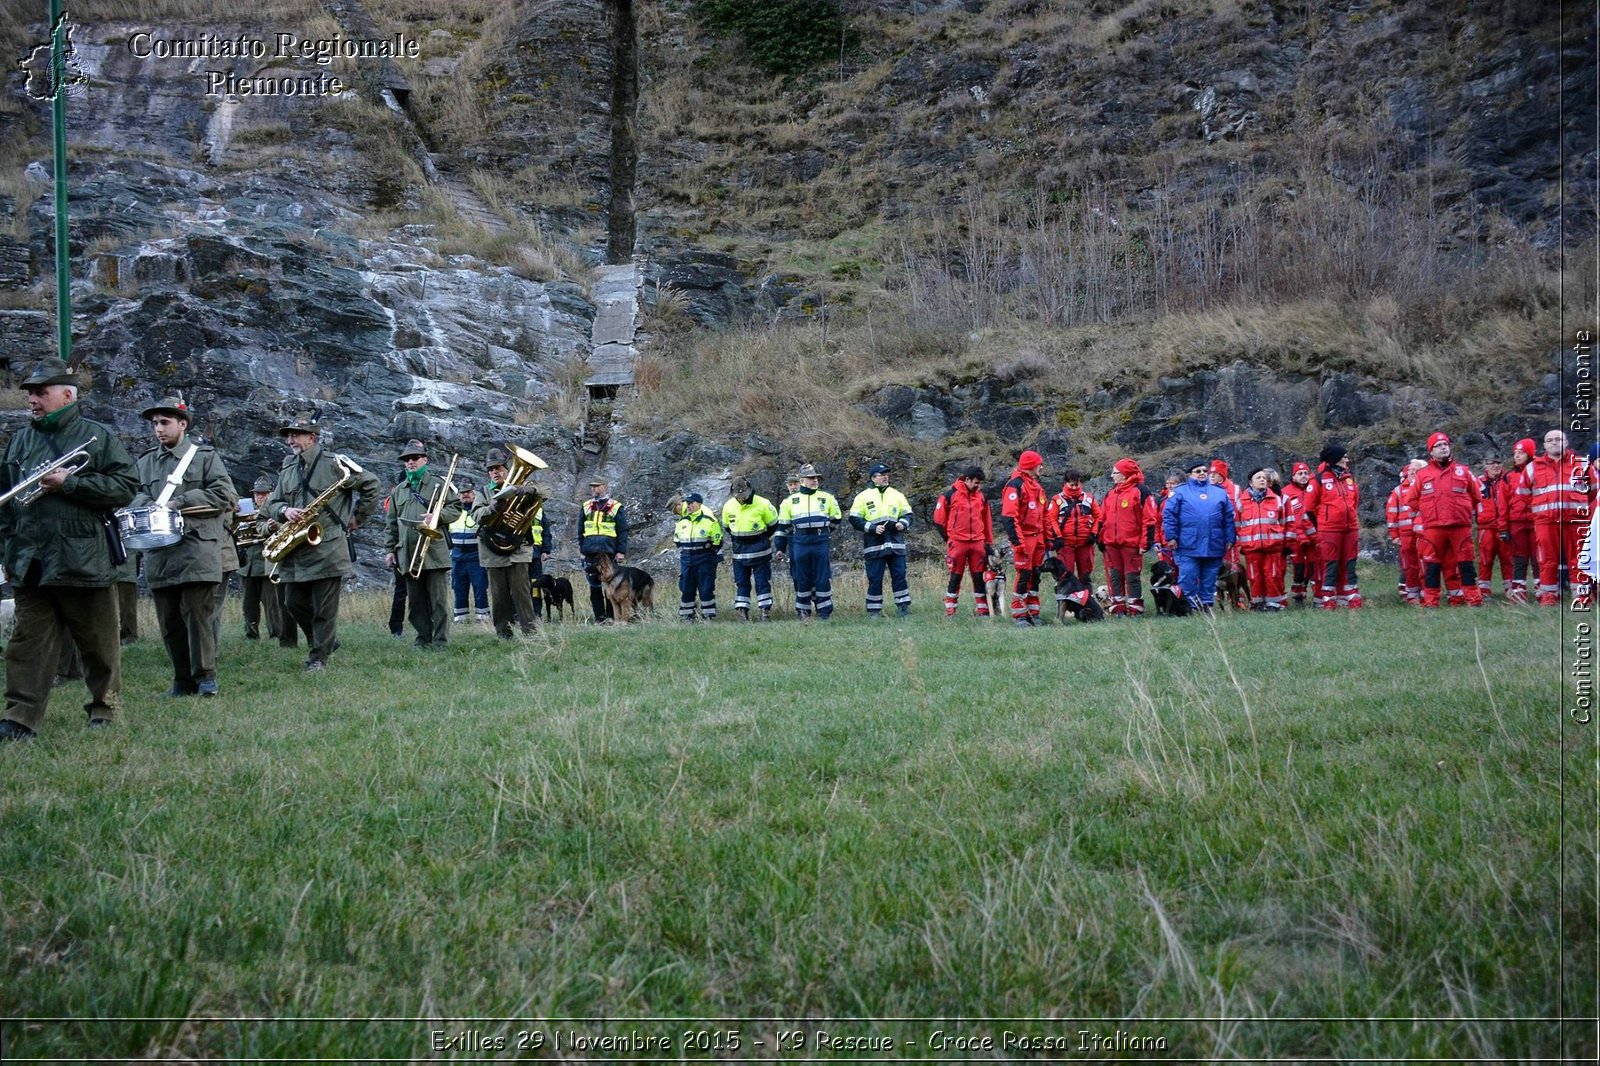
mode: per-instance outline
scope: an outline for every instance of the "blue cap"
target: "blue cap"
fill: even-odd
[[[697,493],[689,493],[683,497],[683,504],[696,503],[703,503],[703,498],[701,494]]]
[[[869,468],[869,476],[875,476],[881,474],[887,474],[891,471],[888,466],[882,463],[876,463]]]

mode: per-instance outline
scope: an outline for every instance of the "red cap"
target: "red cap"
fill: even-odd
[[[1304,462],[1294,462],[1291,472],[1291,475],[1304,471],[1310,474],[1311,470],[1308,464]]]
[[[1135,474],[1140,473],[1141,469],[1137,461],[1131,458],[1124,458],[1114,462],[1114,469],[1125,476],[1131,477]]]
[[[1520,451],[1531,459],[1535,457],[1537,453],[1535,442],[1530,438],[1519,440],[1515,446],[1514,451]]]
[[[1222,478],[1226,480],[1229,474],[1229,468],[1227,463],[1221,459],[1214,459],[1210,465],[1210,472],[1220,474]]]
[[[1041,454],[1033,450],[1027,450],[1021,453],[1017,465],[1020,470],[1026,471],[1040,468],[1045,463]]]
[[[1447,444],[1451,443],[1450,439],[1447,434],[1440,432],[1435,432],[1427,439],[1427,449],[1430,453],[1438,444],[1443,443]]]

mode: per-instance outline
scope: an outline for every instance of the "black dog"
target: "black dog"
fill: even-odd
[[[545,620],[549,621],[553,609],[558,619],[564,619],[563,608],[575,612],[573,586],[568,578],[541,575],[531,580],[532,588],[538,591]]]
[[[1175,617],[1183,617],[1190,613],[1189,602],[1176,582],[1176,568],[1164,560],[1159,560],[1151,566],[1150,583],[1158,614],[1163,614]]]
[[[1058,622],[1064,623],[1069,613],[1080,623],[1104,621],[1105,611],[1090,589],[1059,558],[1049,557],[1040,565],[1041,572],[1050,574],[1054,580]]]

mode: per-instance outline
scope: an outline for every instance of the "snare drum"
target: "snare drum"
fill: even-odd
[[[133,550],[149,550],[169,547],[179,542],[184,535],[185,527],[182,513],[165,507],[143,507],[118,510],[115,514],[121,538],[126,548]]]

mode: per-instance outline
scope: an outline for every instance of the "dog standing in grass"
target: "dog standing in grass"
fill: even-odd
[[[601,554],[598,559],[597,572],[607,603],[609,616],[620,623],[632,622],[638,613],[653,611],[653,577],[638,567],[614,565],[609,555]]]

